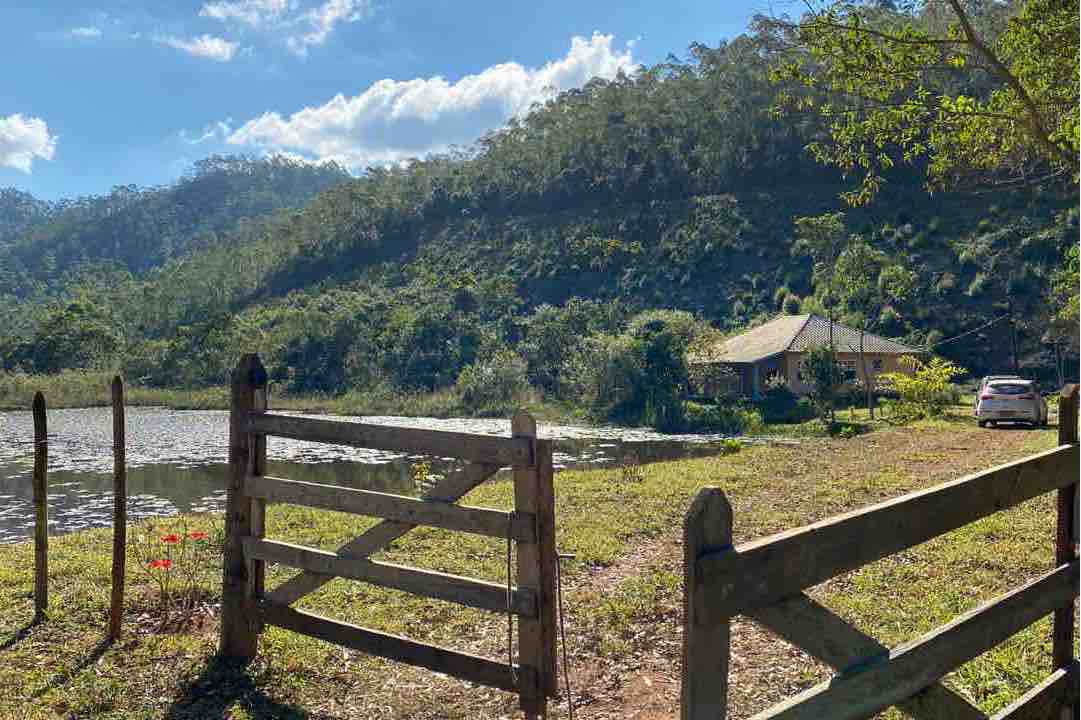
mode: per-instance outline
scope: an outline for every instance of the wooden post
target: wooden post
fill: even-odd
[[[517,584],[521,587],[531,587],[536,591],[538,613],[535,618],[519,617],[519,664],[535,671],[534,679],[527,674],[520,679],[520,705],[527,718],[544,718],[547,712],[547,698],[557,692],[556,655],[555,574],[557,560],[555,541],[552,446],[550,441],[536,441],[536,422],[529,414],[518,412],[512,419],[512,436],[532,439],[534,448],[532,466],[514,466],[515,511],[536,514],[536,543],[519,542],[517,546]]]
[[[730,623],[728,618],[707,624],[701,610],[708,601],[698,560],[705,553],[732,552],[732,509],[724,493],[718,488],[707,487],[701,490],[689,509],[684,521],[684,633],[681,705],[681,720],[724,720],[727,716],[727,696],[730,647]]]
[[[1076,502],[1078,490],[1077,476],[1078,468],[1072,467],[1074,483],[1058,491],[1057,502],[1056,566],[1074,561],[1077,557],[1077,549],[1074,538],[1076,518]],[[1074,613],[1076,602],[1071,602],[1069,606],[1055,611],[1053,631],[1053,667],[1057,669],[1069,666],[1074,656]],[[1059,398],[1059,445],[1078,444],[1079,389],[1077,385],[1069,384],[1064,387]]]
[[[48,503],[47,465],[48,453],[46,410],[45,396],[40,391],[35,393],[33,400],[34,447],[33,493],[35,510],[35,586],[34,590],[35,608],[34,622],[44,621],[48,605]]]
[[[259,629],[252,620],[251,600],[258,583],[253,564],[245,559],[242,539],[253,534],[253,503],[245,491],[245,478],[253,468],[252,463],[256,448],[248,429],[250,414],[259,407],[258,395],[262,394],[265,409],[266,371],[256,354],[244,354],[234,371],[231,386],[231,405],[229,431],[229,459],[230,471],[227,489],[220,645],[218,654],[246,662],[256,657]]]
[[[114,482],[113,554],[112,559],[112,589],[110,611],[109,639],[115,641],[121,638],[126,563],[127,513],[125,413],[124,398],[124,388],[122,379],[117,375],[112,382]]]

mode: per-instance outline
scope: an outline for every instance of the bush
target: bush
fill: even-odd
[[[735,405],[707,405],[687,401],[684,405],[685,428],[690,432],[709,433],[720,433],[734,435],[760,431],[763,425],[763,418],[757,409],[745,408]]]
[[[462,405],[471,411],[501,412],[512,410],[528,387],[526,362],[511,350],[502,350],[487,358],[476,362],[464,368],[457,379],[456,386]]]
[[[897,372],[883,374],[882,379],[887,388],[897,393],[898,401],[889,404],[891,419],[903,421],[941,416],[949,406],[960,401],[960,389],[950,383],[953,378],[965,374],[965,370],[942,358],[936,357],[925,363],[911,356],[906,356],[900,360],[912,373]]]
[[[798,398],[788,387],[787,382],[783,376],[776,376],[769,379],[766,384],[766,390],[761,401],[756,404],[765,422],[770,423],[799,423],[815,417],[815,410],[810,400]]]

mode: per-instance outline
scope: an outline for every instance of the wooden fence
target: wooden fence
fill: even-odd
[[[696,498],[685,521],[684,667],[681,706],[683,720],[726,718],[731,617],[742,613],[839,671],[833,677],[756,715],[755,719],[865,719],[895,704],[916,719],[986,720],[985,714],[939,681],[944,675],[992,648],[1049,613],[1054,613],[1052,675],[994,718],[1000,720],[1076,718],[1078,707],[1078,666],[1073,654],[1074,612],[1079,582],[1077,546],[1078,428],[1078,387],[1072,384],[1063,390],[1059,403],[1059,447],[1028,458],[817,523],[732,547],[732,509],[722,490],[707,487]],[[917,639],[892,649],[881,645],[808,596],[805,589],[961,527],[976,520],[1052,491],[1059,492],[1055,568]]]
[[[226,541],[220,651],[223,655],[250,660],[257,652],[258,634],[265,625],[273,625],[374,655],[424,667],[475,683],[519,693],[522,708],[529,717],[545,716],[547,699],[556,693],[555,547],[551,441],[537,440],[535,420],[521,413],[512,420],[512,437],[498,437],[285,416],[267,412],[266,373],[257,355],[245,355],[233,376],[230,423],[230,476],[226,512]],[[512,664],[449,649],[321,617],[290,606],[338,576],[518,617],[518,662]],[[421,499],[265,476],[267,435],[319,442],[457,458],[469,461],[463,468],[439,481]],[[419,524],[507,539],[517,542],[516,580],[511,586],[371,560],[372,556]],[[384,518],[380,522],[332,553],[264,538],[264,520],[267,502],[283,502]],[[462,506],[455,502],[507,464],[513,467],[514,512]],[[304,571],[269,591],[265,587],[265,565],[269,561]]]

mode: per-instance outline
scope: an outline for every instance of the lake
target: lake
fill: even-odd
[[[157,407],[127,408],[127,445],[129,517],[136,519],[187,512],[221,511],[226,496],[228,411],[178,411]],[[110,525],[112,512],[112,421],[110,408],[54,409],[48,413],[50,532],[54,534]],[[416,487],[413,469],[416,462],[430,462],[430,479],[437,479],[460,461],[375,450],[326,445],[273,437],[268,438],[268,474],[300,480],[413,495],[424,489]],[[718,453],[722,435],[666,435],[646,429],[611,427],[586,427],[540,424],[539,437],[553,439],[555,469],[602,466],[630,462],[641,463]],[[32,418],[30,412],[1,412],[0,417],[0,542],[18,541],[32,536]],[[334,418],[349,421],[501,435],[511,434],[508,419],[443,419],[370,416]],[[766,442],[755,438],[741,438],[742,443]]]

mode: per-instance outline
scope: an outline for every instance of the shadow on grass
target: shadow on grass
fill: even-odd
[[[32,621],[15,632],[3,642],[0,642],[0,652],[11,648],[30,635],[32,630],[40,623],[37,621]]]
[[[175,701],[165,714],[165,720],[190,720],[227,717],[229,711],[237,706],[243,709],[245,717],[254,720],[318,720],[326,715],[312,714],[296,706],[280,703],[270,698],[255,682],[248,667],[234,661],[217,657],[208,659],[200,675],[184,687],[180,698]]]
[[[56,675],[47,683],[32,694],[32,698],[38,698],[50,691],[66,684],[100,659],[108,648],[112,646],[112,642],[108,639],[103,639],[81,660],[73,666]]]

